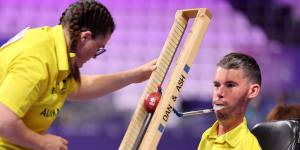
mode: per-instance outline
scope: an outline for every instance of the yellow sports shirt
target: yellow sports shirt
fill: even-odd
[[[235,128],[221,136],[217,136],[218,121],[215,122],[212,127],[208,129],[203,133],[202,138],[199,144],[198,149],[199,150],[261,150],[261,148],[255,136],[251,133],[247,127],[247,123],[246,118],[244,118],[242,123]]]
[[[77,88],[76,82],[67,78],[70,72],[69,69],[67,48],[62,26],[59,25],[52,28],[50,27],[45,27],[33,29],[25,29],[5,44],[0,49],[0,103],[4,104],[7,107],[23,120],[27,127],[38,133],[42,133],[46,131],[59,113],[64,103],[66,96]],[[17,146],[10,144],[0,137],[0,148],[5,147],[9,149],[20,149]]]

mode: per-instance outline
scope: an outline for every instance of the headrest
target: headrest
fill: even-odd
[[[257,124],[253,127],[251,132],[255,135],[259,142],[259,143],[263,150],[299,150],[300,140],[299,135],[300,137],[300,125],[299,121],[295,120],[283,120],[279,121],[265,122]]]

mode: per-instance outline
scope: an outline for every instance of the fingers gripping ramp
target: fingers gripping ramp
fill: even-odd
[[[127,150],[136,149],[134,146],[141,131],[145,119],[148,113],[142,104],[149,93],[157,91],[157,86],[162,84],[165,78],[167,72],[173,59],[179,44],[186,29],[189,19],[194,18],[194,21],[187,36],[177,60],[172,73],[170,76],[170,80],[165,88],[160,101],[155,111],[139,144],[138,149],[145,150],[151,150],[156,148],[167,124],[168,119],[178,97],[182,86],[187,78],[188,73],[197,53],[211,18],[211,14],[208,9],[204,8],[197,8],[199,9],[178,10],[175,16],[175,20],[169,33],[160,55],[157,61],[157,69],[152,74],[149,80],[137,107],[134,113],[131,121],[119,148],[121,150]]]

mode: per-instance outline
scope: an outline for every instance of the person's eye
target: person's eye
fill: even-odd
[[[231,88],[236,87],[236,84],[232,83],[228,83],[227,85],[226,83],[226,87]]]
[[[212,84],[215,86],[213,87],[217,87],[216,88],[220,86],[220,85],[221,84],[217,83]]]

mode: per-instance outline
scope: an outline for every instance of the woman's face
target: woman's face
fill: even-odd
[[[80,38],[76,55],[77,59],[76,60],[78,67],[82,67],[84,63],[85,63],[92,58],[96,58],[96,53],[99,48],[104,48],[111,36],[111,34],[109,34],[105,36],[97,36],[94,38],[92,38],[92,33],[89,31],[85,31],[87,32],[82,32]]]

